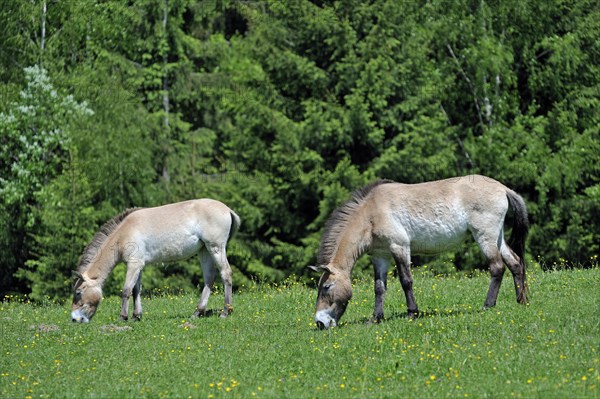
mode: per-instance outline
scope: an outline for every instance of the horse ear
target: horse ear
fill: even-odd
[[[311,270],[317,272],[329,272],[330,274],[334,274],[334,270],[330,267],[326,265],[327,266],[306,266]]]
[[[322,266],[322,270],[327,272],[331,274],[335,274],[335,269],[334,269],[328,265],[324,266]]]

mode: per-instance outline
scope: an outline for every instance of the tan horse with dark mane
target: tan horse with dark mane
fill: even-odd
[[[491,178],[475,175],[418,184],[402,184],[386,180],[377,181],[355,192],[349,201],[334,211],[325,228],[318,257],[318,266],[310,266],[312,270],[324,272],[319,282],[315,321],[319,328],[324,329],[337,325],[352,297],[351,272],[358,257],[366,251],[370,251],[375,270],[374,277],[375,302],[374,319],[378,321],[384,318],[384,299],[387,286],[388,257],[390,252],[395,261],[402,287],[405,293],[409,318],[419,314],[412,287],[413,283],[410,268],[412,254],[434,254],[446,251],[460,244],[471,233],[489,262],[491,281],[483,308],[495,306],[506,263],[513,276],[518,303],[527,303],[526,271],[524,259],[525,241],[529,226],[526,207],[522,198],[512,190]],[[513,226],[509,246],[504,239],[504,221],[510,204],[514,211]]]
[[[194,316],[201,316],[205,314],[208,301],[216,276],[215,264],[220,271],[224,285],[225,306],[220,316],[225,317],[232,311],[232,271],[226,256],[226,247],[229,240],[237,230],[240,224],[240,219],[236,213],[222,203],[211,199],[198,199],[151,208],[141,208],[129,209],[104,224],[84,251],[77,271],[71,317],[74,322],[89,322],[95,313],[102,298],[102,287],[106,279],[117,263],[125,262],[127,266],[126,278],[122,294],[122,307],[120,315],[121,320],[128,320],[129,297],[134,296],[134,308],[133,317],[139,320],[142,314],[141,297],[141,280],[142,270],[147,264],[182,260],[199,253],[204,277],[204,288]]]

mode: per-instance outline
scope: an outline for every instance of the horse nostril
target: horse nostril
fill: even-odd
[[[325,329],[325,324],[321,321],[317,321],[316,323],[319,330],[321,330]]]
[[[74,318],[72,318],[72,322],[76,322],[78,321]]]

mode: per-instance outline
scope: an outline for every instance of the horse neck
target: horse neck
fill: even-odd
[[[99,249],[99,253],[89,265],[83,273],[88,278],[96,281],[101,287],[110,273],[120,260],[120,251],[118,246],[118,242],[116,238],[116,234],[115,234],[107,239]]]
[[[372,242],[372,235],[370,223],[362,217],[359,217],[352,222],[348,224],[342,232],[337,242],[337,247],[332,256],[330,263],[338,270],[345,272],[350,277],[354,265],[359,257],[368,250]]]

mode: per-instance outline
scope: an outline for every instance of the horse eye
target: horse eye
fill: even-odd
[[[323,285],[323,289],[325,290],[329,290],[334,284],[334,282],[330,282],[332,283],[327,283]]]

